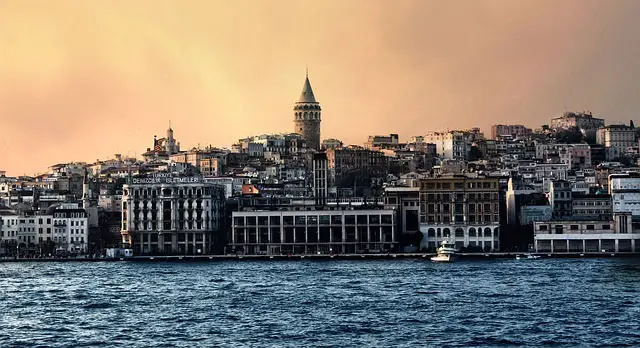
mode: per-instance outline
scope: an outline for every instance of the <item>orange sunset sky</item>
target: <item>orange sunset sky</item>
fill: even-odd
[[[640,1],[570,0],[440,1],[336,0],[170,1],[154,0],[66,1],[0,0],[0,168],[12,175],[39,173],[54,163],[112,158],[114,153],[139,155],[152,145],[153,134],[163,135],[170,119],[183,149],[199,145],[229,146],[240,137],[264,133],[292,131],[292,107],[303,86],[306,64],[316,97],[323,106],[322,138],[335,137],[349,144],[361,144],[369,134],[400,133],[401,140],[433,130],[479,126],[486,134],[493,123],[521,123],[535,128],[566,110],[589,110],[612,123],[634,120],[640,109]]]

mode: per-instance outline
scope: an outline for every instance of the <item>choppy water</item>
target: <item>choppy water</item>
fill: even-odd
[[[0,347],[39,346],[45,347],[116,346],[138,347],[155,346],[296,346],[445,346],[547,345],[590,346],[640,345],[640,260],[621,259],[530,260],[462,261],[451,264],[434,264],[423,260],[373,261],[264,261],[192,263],[0,263]]]

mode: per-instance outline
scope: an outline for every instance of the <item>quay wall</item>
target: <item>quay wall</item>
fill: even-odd
[[[182,262],[205,261],[229,261],[233,260],[244,261],[275,260],[273,261],[296,260],[386,260],[411,259],[424,259],[428,261],[430,257],[436,255],[432,253],[398,253],[396,254],[369,254],[311,255],[198,255],[172,256],[136,256],[124,258],[13,258],[0,259],[0,263],[7,262],[106,262],[118,261],[141,262]],[[582,253],[569,252],[553,253],[528,253],[494,252],[492,253],[460,253],[456,254],[461,260],[471,260],[514,259],[518,255],[536,255],[542,258],[630,258],[640,258],[640,253],[627,252],[611,253],[594,252]]]

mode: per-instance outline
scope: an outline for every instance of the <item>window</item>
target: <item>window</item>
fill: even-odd
[[[589,230],[594,230],[594,227],[596,226],[592,225],[586,225],[586,229]]]
[[[602,229],[604,230],[608,230],[610,229],[610,225],[606,224],[607,225],[602,225]]]
[[[546,231],[548,226],[546,225],[540,225],[539,228],[539,230]]]
[[[571,225],[570,228],[572,230],[578,230],[579,228],[579,226],[577,225]]]

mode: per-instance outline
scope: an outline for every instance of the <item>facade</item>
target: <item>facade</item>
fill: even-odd
[[[446,132],[434,132],[426,134],[423,139],[423,142],[435,144],[436,145],[437,153],[442,159],[464,160],[468,160],[468,155],[472,145],[473,140],[470,133],[461,131],[450,131]]]
[[[348,147],[335,149],[330,149],[326,151],[331,181],[334,185],[341,186],[348,185],[353,186],[354,180],[375,177],[381,177],[387,174],[388,161],[383,152],[370,150],[359,147],[352,146]],[[359,184],[366,184],[362,182]]]
[[[222,170],[223,166],[222,163],[223,161],[219,158],[212,157],[214,158],[206,158],[201,160],[199,164],[200,164],[199,169],[201,174],[206,177],[216,177],[222,175]]]
[[[498,124],[491,127],[491,139],[497,139],[500,137],[508,136],[516,138],[517,137],[531,134],[532,130],[522,125],[504,125]]]
[[[223,160],[226,154],[224,151],[217,149],[199,149],[195,148],[191,150],[177,153],[170,155],[170,159],[172,162],[189,164],[199,170],[204,176],[216,176],[220,175]]]
[[[598,128],[596,135],[596,142],[604,146],[606,150],[606,154],[607,159],[614,159],[628,152],[629,147],[637,147],[638,145],[636,141],[636,133],[635,129],[625,125],[609,125],[609,126]]]
[[[321,144],[322,149],[332,149],[339,148],[343,147],[343,142],[337,139],[330,138],[328,139],[324,139],[322,142],[322,146]]]
[[[365,148],[370,149],[379,149],[397,146],[399,142],[399,138],[398,134],[391,134],[387,136],[377,135],[369,136],[367,141],[364,146]]]
[[[388,252],[397,247],[394,211],[385,209],[334,209],[326,207],[318,210],[242,211],[232,213],[232,230],[229,247],[236,252],[249,255],[324,254],[343,254]]]
[[[309,149],[320,150],[320,137],[321,109],[320,105],[316,100],[309,81],[308,76],[306,76],[305,83],[299,99],[294,106],[294,133],[301,134]]]
[[[572,216],[575,217],[590,218],[600,220],[607,219],[605,220],[610,220],[613,213],[611,196],[607,194],[577,194],[574,192],[572,196]]]
[[[520,214],[520,225],[529,225],[535,222],[540,221],[548,221],[552,219],[553,208],[549,205],[530,205],[521,207]]]
[[[616,147],[625,150],[629,147],[633,146],[637,146],[635,139],[635,130],[629,126],[623,125],[610,125],[608,126],[599,128],[597,132],[597,138],[596,136],[597,143],[605,146],[606,147]]]
[[[328,195],[328,162],[327,157],[325,153],[318,153],[313,155],[313,185],[314,197],[316,201],[316,205],[325,205]]]
[[[396,230],[399,237],[399,246],[403,248],[405,252],[416,251],[419,247],[420,241],[418,237],[420,233],[419,214],[419,209],[420,205],[419,198],[420,186],[397,186],[395,187],[387,187],[385,190],[385,208],[396,211]]]
[[[619,213],[630,212],[635,217],[640,216],[640,176],[635,174],[613,174],[609,176],[609,193],[612,199],[612,209],[614,213]]]
[[[221,228],[224,205],[224,188],[204,181],[199,177],[174,177],[167,173],[159,173],[151,177],[143,178],[133,178],[131,183],[123,185],[121,242],[133,249],[135,254],[207,254],[213,252]]]
[[[562,116],[555,118],[551,119],[550,128],[555,130],[577,128],[581,130],[592,130],[594,131],[604,126],[604,119],[592,117],[594,116],[590,113],[583,113],[565,112]]]
[[[88,251],[89,235],[89,225],[86,211],[74,203],[65,203],[50,207],[44,215],[27,215],[15,213],[11,214],[0,214],[0,238],[3,242],[14,241],[20,254],[28,251],[35,253],[42,251],[41,244],[46,242],[53,243],[53,251],[65,251],[74,253],[83,254]]]
[[[536,252],[549,252],[553,253],[564,252],[640,252],[640,231],[633,230],[630,213],[621,213],[613,215],[613,220],[563,220],[539,222],[534,222],[534,245]]]
[[[460,175],[423,179],[420,188],[420,230],[424,235],[422,247],[433,249],[444,239],[454,240],[458,248],[466,247],[479,248],[486,251],[499,250],[499,229],[500,225],[499,206],[499,180],[492,178],[472,178]]]
[[[536,144],[536,158],[546,161],[551,162],[555,161],[567,165],[574,169],[581,169],[590,168],[592,164],[591,159],[591,145],[580,143],[575,144]]]
[[[552,183],[550,192],[549,193],[549,202],[552,207],[553,211],[553,218],[558,218],[567,217],[571,216],[572,212],[572,193],[571,182],[564,180],[557,180]]]

